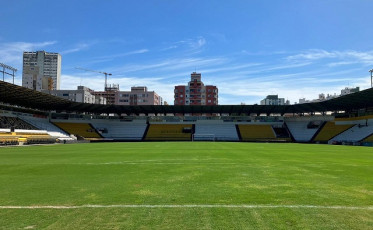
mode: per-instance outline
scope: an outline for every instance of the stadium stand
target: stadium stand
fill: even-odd
[[[46,131],[36,130],[28,130],[16,129],[15,132],[11,132],[10,129],[0,129],[0,145],[16,145],[21,143],[22,144],[44,144],[55,143],[56,139],[50,136]]]
[[[368,142],[373,143],[373,134],[369,136],[362,141],[363,142]]]
[[[16,117],[8,116],[0,116],[0,128],[9,128],[20,129],[33,130],[38,129],[24,121]]]
[[[357,124],[356,124],[351,128],[345,131],[331,139],[329,142],[333,143],[334,142],[359,142],[370,137],[373,133],[373,119],[369,119],[371,120],[365,120],[367,121],[362,120]]]
[[[271,125],[252,125],[246,124],[244,125],[238,125],[238,126],[242,141],[268,141],[276,139],[276,135]]]
[[[101,139],[101,138],[100,134],[97,133],[94,127],[93,127],[88,123],[75,123],[57,122],[53,122],[53,123],[64,131],[70,134],[72,134],[78,137],[81,137],[85,139]]]
[[[297,121],[286,121],[286,124],[288,128],[295,140],[295,141],[300,142],[310,142],[313,137],[317,132],[322,125],[322,121],[307,121],[299,120]]]
[[[354,125],[345,124],[347,125],[336,125],[335,122],[331,121],[328,121],[322,128],[320,132],[318,133],[314,139],[314,141],[318,142],[322,142],[326,143],[327,142],[334,137],[345,131],[353,126]]]
[[[191,139],[191,135],[192,125],[190,124],[150,124],[150,125],[146,134],[145,140],[150,141],[171,141],[169,140],[176,141],[190,141]]]
[[[128,121],[110,120],[104,121],[106,120],[91,120],[90,122],[97,131],[105,138],[109,138],[117,140],[142,140],[146,129],[147,125],[145,120],[133,121]]]
[[[196,141],[211,140],[211,137],[208,135],[214,135],[214,140],[221,141],[239,141],[239,136],[238,138],[237,130],[234,123],[230,123],[226,124],[221,121],[197,121],[195,127],[194,140]]]
[[[272,127],[276,134],[276,137],[279,139],[283,139],[289,141],[291,141],[291,139],[290,135],[288,131],[284,125],[285,124],[280,124],[282,125],[278,125],[272,126]]]
[[[19,136],[17,132],[11,132],[15,129],[26,130],[42,129],[53,138],[68,134],[74,134],[85,139],[130,140],[191,140],[193,135],[196,140],[211,140],[228,141],[249,141],[278,140],[282,138],[289,140],[290,136],[294,142],[315,142],[332,143],[336,142],[350,144],[361,144],[368,141],[367,146],[373,145],[373,87],[359,92],[320,102],[278,106],[274,105],[227,105],[205,106],[179,106],[165,105],[155,106],[151,105],[139,106],[100,105],[74,102],[25,88],[5,82],[0,81],[0,128],[6,128],[0,134],[3,143],[10,144],[32,138],[26,134]],[[50,123],[49,120],[55,123],[58,127]]]
[[[41,130],[46,130],[50,136],[51,136],[62,141],[66,140],[67,141],[71,141],[75,139],[71,137],[65,132],[56,126],[51,123],[50,123],[48,119],[44,118],[29,116],[20,116],[21,119],[27,122],[37,128]]]
[[[0,145],[18,145],[18,136],[15,136],[17,135],[11,133],[10,130],[0,129]]]

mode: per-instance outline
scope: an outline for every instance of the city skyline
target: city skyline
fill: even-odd
[[[5,19],[3,32],[0,36],[0,62],[18,68],[15,83],[22,86],[22,52],[42,50],[59,53],[62,57],[61,89],[75,89],[77,85],[82,85],[101,92],[104,87],[104,76],[96,73],[82,71],[74,67],[79,67],[112,73],[108,80],[108,84],[119,84],[121,90],[128,90],[133,86],[145,86],[156,91],[168,104],[173,104],[173,92],[174,86],[183,84],[188,81],[190,74],[195,71],[202,73],[205,84],[216,85],[219,89],[219,104],[255,104],[270,94],[275,94],[290,100],[292,104],[300,98],[315,99],[321,93],[330,94],[339,93],[342,88],[359,86],[362,90],[370,87],[370,75],[368,71],[373,67],[373,45],[370,40],[372,33],[369,29],[369,16],[373,3],[368,1],[345,1],[310,2],[302,1],[236,1],[232,3],[221,1],[210,2],[188,1],[140,1],[136,2],[124,1],[79,1],[49,2],[45,1],[19,2],[6,2],[0,11]]]

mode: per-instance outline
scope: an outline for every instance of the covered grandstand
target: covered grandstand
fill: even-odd
[[[170,105],[128,106],[91,104],[74,102],[5,82],[0,81],[0,119],[1,136],[14,135],[14,125],[6,121],[18,119],[32,126],[24,130],[37,130],[46,131],[49,136],[60,141],[88,140],[95,141],[186,141],[196,140],[207,141],[213,140],[220,141],[258,141],[328,143],[361,144],[370,145],[373,134],[373,88],[333,99],[320,102],[291,105],[226,105],[204,106],[174,106]],[[16,138],[8,138],[13,144]],[[47,138],[49,143],[51,138]]]

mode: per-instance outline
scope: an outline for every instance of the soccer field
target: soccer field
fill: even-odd
[[[209,142],[137,142],[135,143],[107,143],[75,144],[0,148],[0,229],[6,229],[373,229],[373,149],[367,147],[296,144]]]

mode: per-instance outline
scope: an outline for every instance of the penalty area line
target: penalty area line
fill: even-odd
[[[220,204],[187,204],[175,205],[171,204],[157,205],[135,204],[111,205],[92,205],[89,204],[85,205],[78,205],[74,206],[60,205],[42,205],[20,206],[0,206],[0,209],[74,209],[97,208],[226,208],[249,209],[277,209],[281,208],[300,209],[329,209],[352,210],[373,210],[373,206],[332,206],[310,205],[254,205],[244,204],[240,205]]]

